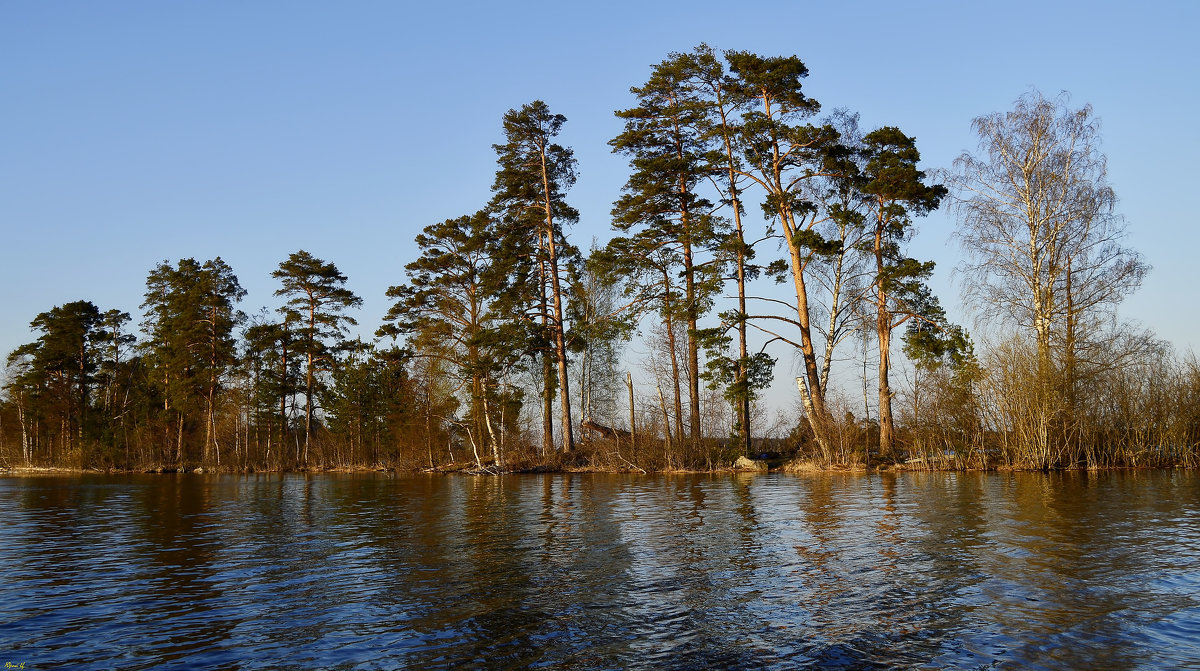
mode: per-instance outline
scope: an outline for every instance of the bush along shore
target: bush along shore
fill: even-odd
[[[294,451],[277,460],[269,460],[264,452],[257,460],[247,451],[231,450],[221,462],[185,461],[174,462],[105,460],[76,461],[78,453],[63,461],[5,459],[0,464],[0,473],[17,475],[92,473],[223,474],[270,473],[361,473],[494,475],[508,473],[711,473],[937,471],[1060,470],[1140,468],[1195,468],[1200,465],[1200,449],[1131,449],[1123,442],[1121,450],[1081,449],[1048,466],[1003,441],[1007,436],[993,435],[959,446],[940,443],[920,445],[918,435],[902,431],[903,444],[911,440],[919,445],[882,456],[870,438],[871,430],[856,427],[858,442],[827,456],[800,424],[795,435],[786,439],[762,439],[755,442],[759,450],[748,455],[741,454],[735,440],[707,441],[695,449],[670,444],[662,434],[603,437],[580,441],[573,452],[556,451],[542,455],[538,443],[513,445],[506,451],[475,454],[469,446],[451,444],[419,454],[399,450],[381,453],[369,461],[353,460],[350,450],[330,448],[336,437],[324,434],[319,444],[310,448],[311,462],[301,462]]]

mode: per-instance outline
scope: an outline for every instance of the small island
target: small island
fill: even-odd
[[[610,239],[584,250],[570,234],[580,216],[567,197],[578,176],[574,150],[558,142],[568,120],[539,99],[503,114],[493,186],[473,212],[425,226],[413,241],[418,252],[386,293],[392,304],[372,340],[351,333],[361,300],[337,265],[301,249],[272,271],[277,302],[249,315],[237,307],[248,293],[222,257],[159,262],[147,275],[138,327],[127,311],[80,300],[51,307],[29,323],[38,338],[9,354],[0,410],[0,467],[172,472],[379,470],[488,473],[586,470],[642,472],[783,469],[1052,469],[1196,466],[1200,459],[1200,363],[1117,316],[1116,307],[1139,287],[1149,267],[1127,242],[1093,109],[1030,90],[1009,109],[974,119],[978,148],[935,173],[921,167],[916,140],[895,126],[861,129],[857,113],[813,99],[801,85],[810,72],[799,58],[699,47],[657,63],[618,116],[624,127],[608,144],[629,162],[628,182],[613,198]],[[908,255],[917,220],[940,207],[955,212],[966,306],[979,315],[980,341],[951,321],[928,283],[935,261]],[[769,386],[788,369],[791,358],[800,403],[770,412]]]

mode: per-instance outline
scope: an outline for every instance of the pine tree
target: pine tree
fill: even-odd
[[[301,250],[290,255],[271,275],[283,284],[274,294],[288,298],[287,303],[279,309],[286,324],[293,326],[296,337],[293,348],[304,359],[305,433],[303,463],[307,464],[309,449],[313,434],[314,398],[323,383],[322,374],[328,370],[345,341],[346,327],[358,323],[342,311],[362,305],[362,299],[344,287],[347,279],[334,264],[316,258],[306,251]]]
[[[406,267],[409,283],[388,288],[387,296],[396,300],[385,317],[385,325],[377,335],[407,335],[409,347],[417,357],[435,359],[444,364],[456,380],[455,390],[464,392],[468,414],[464,426],[473,445],[491,449],[493,458],[501,467],[503,434],[496,429],[499,418],[493,418],[493,405],[500,401],[496,391],[528,347],[524,329],[506,321],[497,311],[499,297],[506,292],[513,259],[495,256],[495,221],[486,209],[473,214],[428,226],[415,238],[422,255]]]
[[[733,276],[736,286],[737,310],[722,312],[723,323],[733,324],[738,336],[737,357],[730,376],[727,358],[719,355],[709,362],[709,378],[726,379],[726,396],[735,407],[737,441],[744,455],[750,453],[752,435],[751,418],[751,405],[757,391],[769,385],[774,361],[764,352],[750,355],[748,333],[747,283],[758,275],[758,268],[753,265],[754,251],[753,241],[748,243],[743,219],[744,209],[742,198],[744,178],[742,172],[744,165],[739,155],[738,135],[740,131],[739,105],[747,101],[736,94],[736,82],[726,72],[722,61],[708,45],[702,44],[684,58],[694,84],[702,91],[707,101],[705,137],[709,144],[707,159],[711,167],[712,181],[721,196],[721,205],[728,208],[733,225],[724,244],[724,253],[732,264]]]
[[[774,333],[775,338],[790,342],[800,350],[805,374],[798,379],[803,404],[816,440],[827,457],[832,454],[832,416],[827,405],[814,344],[810,287],[811,264],[838,250],[840,245],[825,239],[815,228],[819,220],[817,206],[803,195],[804,181],[837,170],[836,160],[843,151],[836,131],[829,125],[818,127],[801,121],[819,111],[819,103],[803,94],[801,80],[808,76],[808,68],[795,56],[766,58],[746,52],[726,52],[726,58],[734,76],[729,89],[744,112],[738,128],[738,140],[745,166],[740,173],[765,191],[763,211],[779,225],[788,253],[787,266],[796,295],[794,323],[800,334],[799,343]]]
[[[613,211],[615,228],[623,232],[635,231],[623,252],[632,263],[662,264],[667,285],[678,275],[682,281],[682,294],[676,299],[664,285],[659,309],[667,326],[668,337],[672,337],[671,323],[680,322],[687,325],[686,357],[690,440],[694,450],[700,444],[700,351],[703,334],[698,325],[699,317],[710,309],[720,287],[719,258],[712,254],[724,239],[711,202],[696,192],[715,173],[705,158],[709,148],[704,135],[709,118],[708,103],[693,77],[690,57],[677,55],[655,66],[647,83],[631,90],[637,97],[638,106],[615,113],[626,122],[623,132],[610,142],[615,151],[629,156],[632,172]],[[681,379],[676,366],[673,383],[677,390]]]
[[[915,317],[929,319],[921,315],[922,309],[934,304],[924,283],[934,268],[933,262],[921,262],[903,255],[902,243],[912,236],[912,216],[925,214],[937,208],[947,191],[943,185],[926,185],[924,172],[916,168],[921,156],[915,147],[915,140],[894,127],[884,127],[865,135],[862,148],[866,162],[858,185],[870,212],[868,245],[876,267],[873,285],[876,333],[879,354],[878,379],[881,454],[890,455],[894,450],[895,434],[889,373],[891,368],[890,347],[892,330]]]
[[[571,150],[553,142],[566,120],[566,116],[552,113],[545,102],[538,100],[507,112],[503,118],[505,143],[493,145],[498,157],[498,168],[493,188],[493,206],[501,217],[500,237],[509,255],[527,258],[526,272],[515,275],[513,296],[530,304],[540,314],[542,331],[550,356],[545,356],[544,448],[552,447],[552,426],[549,422],[549,409],[553,391],[551,365],[556,366],[561,414],[562,448],[569,453],[574,447],[567,349],[567,283],[564,279],[566,258],[578,256],[578,251],[566,241],[563,226],[578,220],[578,212],[565,203],[565,194],[576,180],[576,162]]]
[[[142,307],[147,310],[143,328],[149,339],[143,346],[150,355],[163,397],[163,410],[175,424],[175,461],[180,464],[185,458],[184,446],[186,430],[203,422],[205,434],[202,459],[220,461],[215,428],[217,398],[223,377],[236,360],[236,346],[232,331],[244,316],[233,307],[245,294],[231,268],[219,257],[202,264],[190,258],[181,259],[175,267],[164,261],[153,269],[147,279],[147,290]]]
[[[271,468],[271,445],[277,445],[276,457],[280,457],[287,442],[291,413],[288,405],[298,391],[297,382],[300,378],[299,358],[295,356],[293,345],[294,334],[285,319],[273,322],[265,314],[256,316],[244,333],[242,362],[246,375],[251,381],[251,391],[256,437],[260,428],[265,429],[265,434],[253,442],[260,446],[265,438],[266,451],[262,455],[264,467]],[[274,428],[278,421],[278,439]]]
[[[86,438],[90,426],[92,391],[99,365],[101,342],[104,338],[103,315],[93,303],[81,300],[58,306],[36,316],[30,323],[31,328],[41,334],[36,341],[18,348],[7,357],[10,366],[23,361],[22,372],[9,388],[18,387],[32,403],[29,414],[33,420],[42,417],[58,420],[48,424],[48,433],[56,434],[63,449],[78,449],[81,458],[85,460]],[[27,447],[26,458],[31,455]]]

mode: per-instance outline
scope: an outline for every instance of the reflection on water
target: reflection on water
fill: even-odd
[[[48,667],[146,669],[175,664],[205,668],[866,668],[1165,668],[1200,665],[1200,476],[1175,471],[1094,474],[994,474],[630,476],[572,475],[484,477],[292,476],[104,476],[0,478],[0,661]]]

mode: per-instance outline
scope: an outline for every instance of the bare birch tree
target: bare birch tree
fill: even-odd
[[[1107,181],[1106,156],[1101,152],[1099,122],[1090,106],[1071,110],[1065,93],[1052,100],[1033,90],[1019,98],[1011,111],[980,116],[972,124],[980,139],[979,155],[965,153],[955,161],[953,180],[959,224],[957,235],[966,256],[960,267],[965,296],[990,320],[1003,319],[1034,336],[1037,410],[1033,434],[1040,452],[1051,462],[1057,422],[1071,417],[1076,393],[1078,355],[1085,342],[1094,336],[1120,301],[1139,286],[1147,267],[1138,254],[1122,245],[1126,232],[1123,218],[1115,212],[1117,197]]]

